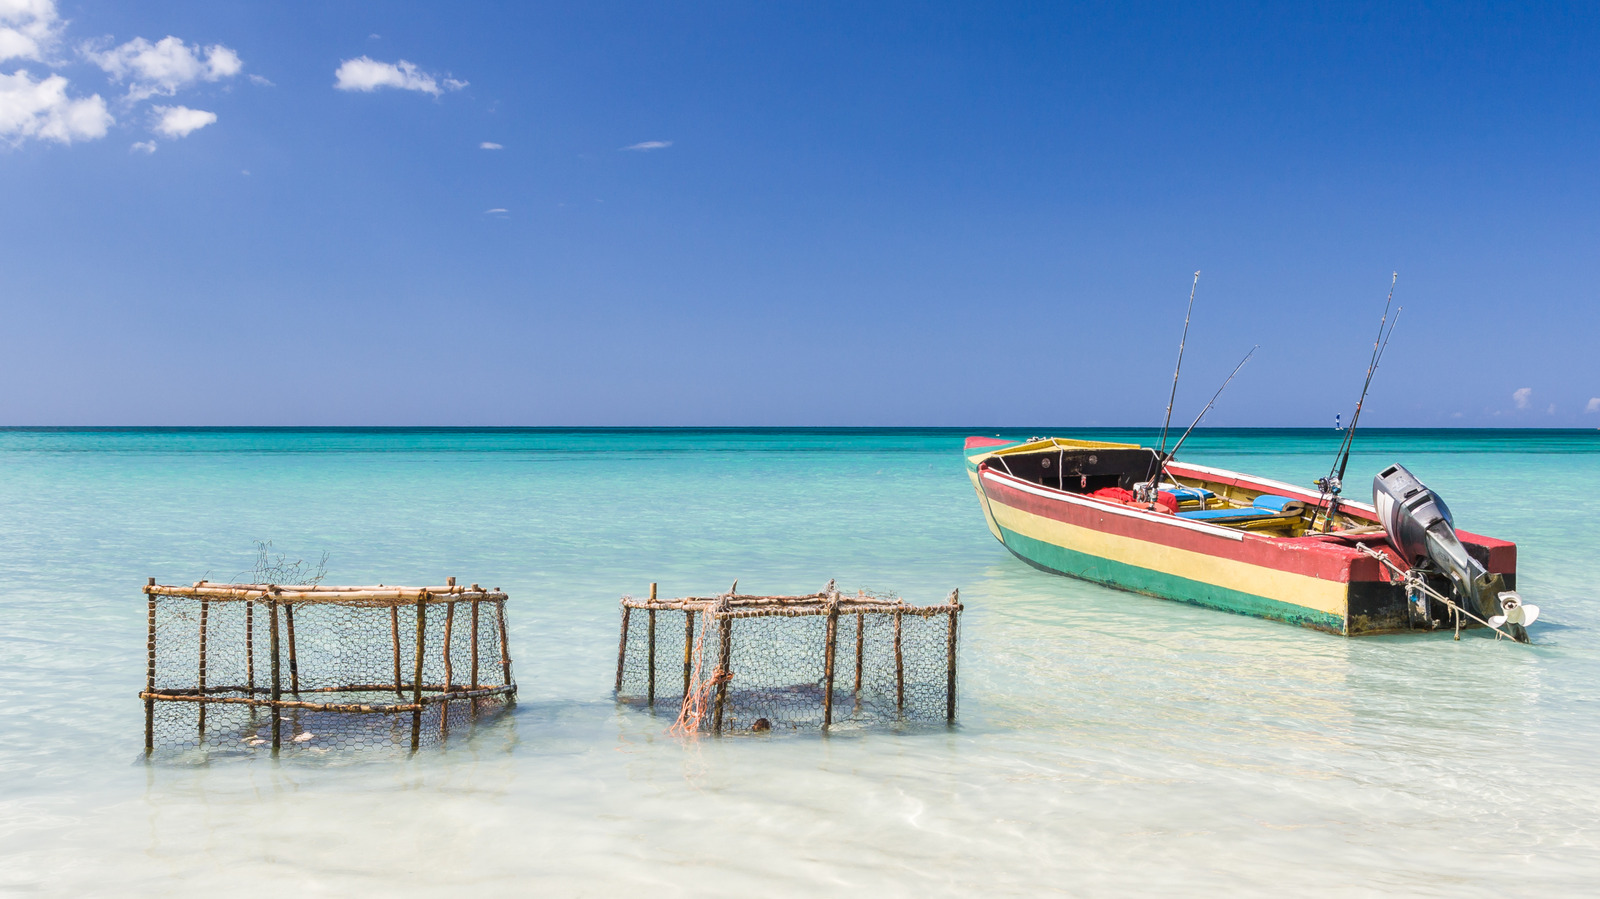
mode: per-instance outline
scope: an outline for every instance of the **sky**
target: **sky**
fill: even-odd
[[[1549,4],[727,3],[723,4],[0,1],[0,425],[925,426],[1160,426],[1195,271],[1200,273],[1174,419],[1186,425],[1251,346],[1260,347],[1205,420],[1209,426],[1326,427],[1356,405],[1393,272],[1400,319],[1363,413],[1363,425],[1600,428],[1600,53],[1600,6]]]

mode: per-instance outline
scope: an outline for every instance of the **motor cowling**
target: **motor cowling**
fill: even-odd
[[[1490,573],[1470,555],[1456,534],[1450,510],[1441,497],[1426,486],[1402,465],[1394,464],[1379,473],[1373,483],[1374,504],[1391,544],[1410,568],[1435,568],[1450,579],[1462,604],[1484,620],[1491,619],[1520,604],[1520,597],[1507,590],[1500,575]],[[1518,639],[1526,641],[1526,634],[1514,618],[1507,629]]]

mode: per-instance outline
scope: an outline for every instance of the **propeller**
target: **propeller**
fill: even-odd
[[[1506,591],[1498,594],[1503,614],[1492,616],[1487,620],[1490,625],[1497,628],[1507,624],[1519,625],[1526,627],[1536,621],[1540,613],[1539,607],[1532,604],[1525,604],[1519,594],[1514,591]]]

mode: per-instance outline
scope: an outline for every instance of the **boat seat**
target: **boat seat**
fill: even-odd
[[[1246,521],[1258,519],[1280,517],[1282,513],[1269,509],[1249,508],[1228,508],[1224,509],[1198,510],[1177,513],[1178,517],[1193,520],[1201,520],[1217,522],[1231,522]]]
[[[1189,501],[1203,501],[1216,496],[1213,492],[1201,487],[1178,486],[1163,488],[1175,495],[1180,502]]]
[[[1255,499],[1252,507],[1199,510],[1178,513],[1178,517],[1193,520],[1201,520],[1222,523],[1238,523],[1275,518],[1296,518],[1304,509],[1303,501],[1281,496],[1263,494]]]
[[[1295,511],[1304,508],[1303,501],[1276,495],[1263,494],[1253,499],[1252,504],[1255,508],[1268,509],[1279,512],[1287,512],[1292,504],[1298,504]]]

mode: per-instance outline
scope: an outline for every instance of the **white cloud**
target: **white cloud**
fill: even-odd
[[[236,52],[219,44],[202,49],[197,45],[191,46],[176,37],[169,36],[154,43],[140,37],[106,51],[97,51],[90,45],[83,46],[84,55],[118,81],[130,81],[128,100],[136,101],[157,95],[169,96],[200,81],[215,82],[237,75],[244,66]]]
[[[1531,388],[1524,387],[1514,391],[1512,397],[1517,409],[1525,409],[1529,407],[1531,396],[1533,392]]]
[[[251,74],[247,76],[250,82],[259,86],[270,87],[276,87],[275,83],[269,79],[263,76],[255,74]]]
[[[414,64],[403,59],[395,63],[380,62],[364,55],[357,58],[344,60],[336,71],[336,88],[340,90],[370,92],[386,87],[423,92],[437,97],[447,90],[459,90],[467,86],[468,82],[445,77],[442,86],[434,75],[423,71]]]
[[[673,141],[646,141],[628,146],[620,149],[631,151],[648,151],[667,148],[673,145]]]
[[[155,106],[151,108],[158,117],[152,129],[169,138],[180,138],[217,121],[217,114],[208,111],[192,109],[184,106]]]
[[[498,143],[485,141],[485,142],[480,143],[479,148],[485,150],[498,150],[503,149],[503,145]]]
[[[37,82],[25,71],[20,69],[10,76],[0,74],[0,138],[19,145],[26,137],[69,144],[74,140],[90,140],[104,137],[113,120],[103,99],[97,94],[84,98],[68,98],[66,91],[69,81],[60,75],[51,75]]]
[[[153,141],[134,142],[130,148],[130,152],[141,152],[147,154],[155,153],[158,145]]]
[[[1591,413],[1600,412],[1600,397],[1594,397],[1589,399],[1584,412]]]
[[[0,0],[0,62],[15,58],[42,61],[58,42],[61,26],[53,0]]]
[[[488,215],[505,214],[509,211],[504,208],[494,208],[485,210],[484,214]]]

